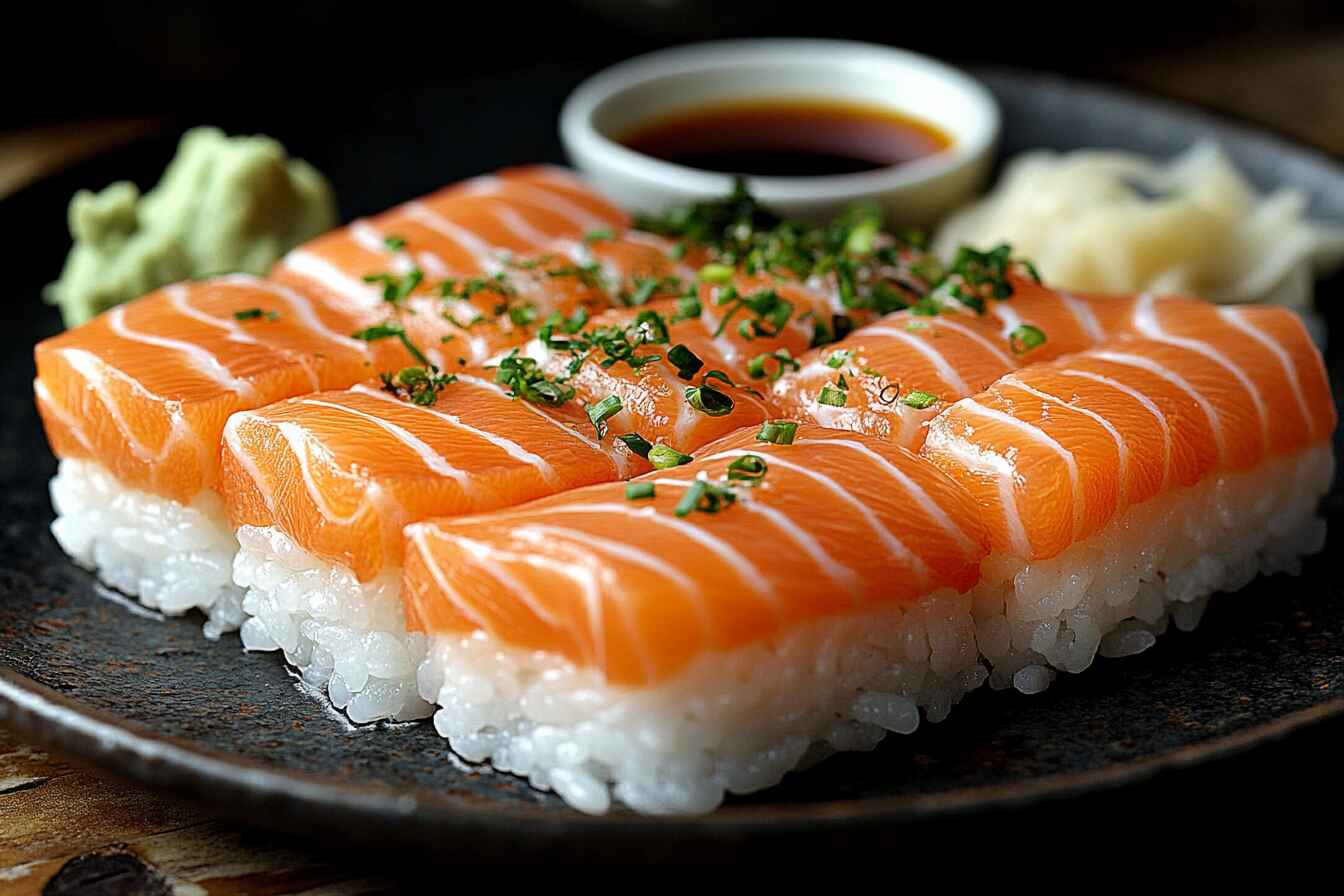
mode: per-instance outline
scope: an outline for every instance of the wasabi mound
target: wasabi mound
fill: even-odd
[[[46,287],[45,300],[59,306],[66,326],[77,325],[114,306],[172,282],[228,272],[263,274],[288,250],[337,224],[334,194],[327,180],[307,162],[289,157],[281,143],[264,136],[229,137],[216,128],[202,127],[187,131],[158,185],[142,196],[133,182],[116,182],[100,192],[79,191],[71,201],[67,218],[74,243],[59,280]]]

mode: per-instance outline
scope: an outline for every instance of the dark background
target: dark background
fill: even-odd
[[[213,3],[194,1],[75,5],[29,0],[7,9],[0,56],[0,129],[110,115],[177,115],[188,105],[203,119],[341,119],[353,126],[408,129],[433,125],[433,109],[412,108],[407,97],[428,94],[480,111],[485,119],[459,139],[512,145],[489,110],[500,82],[524,85],[507,115],[553,117],[557,100],[583,75],[623,58],[661,46],[719,37],[802,36],[848,37],[909,47],[964,63],[993,63],[1147,83],[1146,61],[1170,53],[1194,56],[1215,52],[1254,58],[1257,47],[1288,34],[1317,39],[1344,33],[1344,3],[1321,0],[1248,0],[1100,3],[777,3],[758,0],[554,0],[550,2],[332,3],[319,0]]]

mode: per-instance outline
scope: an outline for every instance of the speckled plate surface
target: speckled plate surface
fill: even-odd
[[[31,402],[31,345],[58,327],[56,316],[38,302],[41,285],[56,274],[65,249],[64,204],[73,191],[127,176],[150,182],[172,152],[172,139],[153,138],[78,166],[0,202],[0,230],[23,234],[30,256],[11,267],[0,408],[0,722],[101,765],[261,824],[364,844],[396,844],[475,854],[702,855],[777,845],[788,838],[874,840],[916,820],[926,832],[1011,812],[1109,813],[1164,799],[1173,813],[1233,784],[1255,799],[1255,780],[1341,781],[1327,747],[1344,732],[1344,604],[1334,577],[1334,552],[1344,547],[1344,496],[1338,487],[1325,502],[1332,532],[1328,548],[1300,578],[1262,579],[1236,595],[1217,598],[1195,634],[1172,633],[1139,658],[1100,661],[1083,676],[1063,676],[1042,696],[986,692],[970,695],[947,722],[888,740],[874,753],[837,756],[761,795],[735,799],[707,818],[659,820],[618,811],[601,818],[584,817],[516,779],[458,761],[427,724],[353,727],[300,686],[275,655],[243,655],[235,636],[206,642],[195,618],[164,620],[109,591],[66,560],[47,531],[52,514],[45,484],[55,470]],[[1186,109],[1076,84],[1004,72],[984,72],[1005,108],[1007,153],[1028,147],[1110,146],[1169,155],[1201,137],[1217,138],[1257,183],[1294,185],[1311,196],[1316,215],[1344,222],[1344,170],[1330,160],[1270,136]],[[559,156],[549,121],[525,123],[504,146],[457,146],[458,125],[477,120],[474,133],[504,133],[479,123],[509,102],[469,106],[449,96],[419,96],[415,109],[440,103],[441,115],[412,118],[411,130],[288,134],[283,121],[238,122],[239,128],[273,132],[332,176],[348,216],[373,211],[439,184],[507,163]],[[1337,394],[1341,394],[1344,351],[1328,355]],[[1322,287],[1327,307],[1344,288],[1339,278]],[[407,108],[384,113],[405,125]]]

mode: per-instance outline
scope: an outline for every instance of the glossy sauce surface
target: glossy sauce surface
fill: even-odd
[[[805,99],[777,99],[713,104],[690,109],[651,122],[621,137],[620,142],[631,149],[667,161],[709,171],[767,176],[808,176],[858,173],[905,163],[948,149],[952,139],[934,125],[886,107]]]

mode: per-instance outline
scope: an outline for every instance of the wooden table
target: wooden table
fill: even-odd
[[[75,765],[0,732],[0,893],[29,894],[77,892],[67,885],[77,880],[148,881],[146,892],[282,894],[335,894],[398,890],[397,881],[368,876],[359,868],[340,864],[275,837],[212,819],[205,811]],[[1087,74],[1193,102],[1260,122],[1344,158],[1344,35],[1296,36],[1267,39],[1260,35],[1215,46],[1160,53],[1099,65]],[[91,144],[87,129],[73,142],[69,128],[0,139],[0,195],[74,158]],[[96,136],[106,145],[135,132],[134,122],[100,125]],[[107,888],[96,892],[140,892]]]

